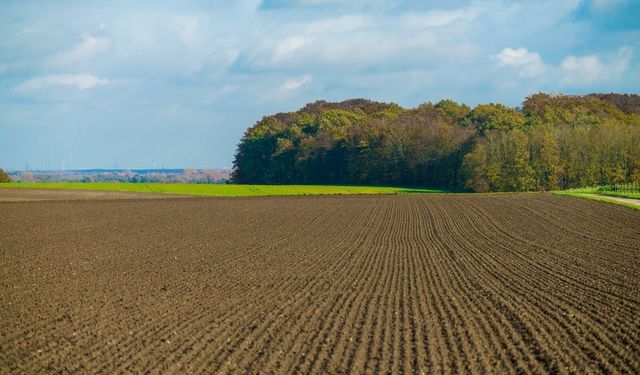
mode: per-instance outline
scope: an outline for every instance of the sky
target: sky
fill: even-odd
[[[640,84],[640,0],[423,1],[341,0],[236,0],[132,1],[60,0],[54,1],[0,0],[0,169],[161,168],[231,168],[235,149],[245,130],[267,114],[296,110],[314,100],[339,101],[354,97],[396,103],[408,108],[446,98],[473,105],[496,102],[518,107],[525,97],[539,91],[570,94],[597,92],[639,93]]]

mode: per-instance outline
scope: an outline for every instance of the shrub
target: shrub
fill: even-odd
[[[12,180],[8,175],[3,169],[0,169],[0,183],[5,183],[12,182]]]

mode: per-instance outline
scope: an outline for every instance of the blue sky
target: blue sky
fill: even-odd
[[[96,1],[57,1],[1,0],[0,5],[0,167],[14,169],[39,169],[178,167],[231,167],[235,147],[246,128],[267,114],[295,110],[316,99],[337,100],[358,97],[395,102],[406,107],[447,98],[473,105],[492,101],[518,106],[527,95],[540,91],[568,93],[613,92],[638,93],[640,86],[640,0],[471,1],[293,0]]]

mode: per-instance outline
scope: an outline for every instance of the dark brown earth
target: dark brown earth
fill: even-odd
[[[61,200],[103,200],[126,199],[149,199],[172,198],[181,197],[177,195],[150,193],[129,192],[107,191],[77,190],[49,189],[13,188],[0,188],[0,202],[38,201]]]
[[[503,195],[286,197],[223,199],[199,198],[152,200],[0,202],[0,373],[103,372],[176,372],[345,373],[378,372],[564,373],[637,372],[640,368],[640,212],[610,204],[545,194],[507,194]]]

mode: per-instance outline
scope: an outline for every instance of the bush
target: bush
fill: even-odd
[[[0,183],[5,183],[12,182],[12,179],[8,176],[4,170],[0,169]]]

